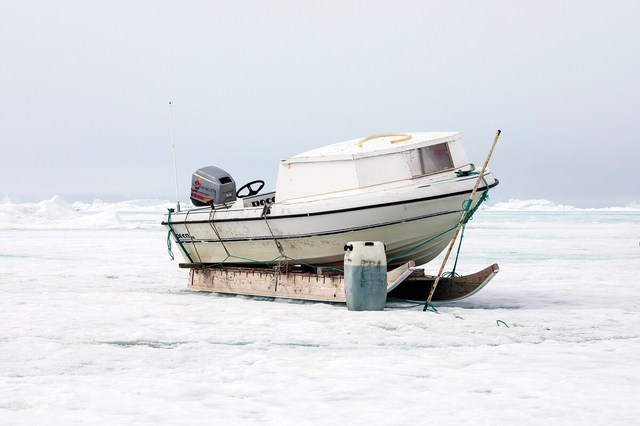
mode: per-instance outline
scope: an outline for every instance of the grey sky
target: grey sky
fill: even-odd
[[[0,169],[0,196],[10,192],[23,200],[39,200],[59,194],[69,201],[94,199],[175,198],[167,102],[172,101],[181,198],[186,199],[192,170],[211,164],[229,171],[239,183],[262,177],[273,189],[279,159],[333,142],[384,132],[461,130],[471,160],[481,165],[497,128],[504,131],[491,165],[502,184],[492,192],[492,199],[541,198],[582,206],[624,205],[640,199],[638,116],[640,112],[640,3],[633,1],[304,1],[16,1],[0,0],[0,136],[3,160]]]

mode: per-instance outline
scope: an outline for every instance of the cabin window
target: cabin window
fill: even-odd
[[[454,166],[449,147],[447,143],[442,143],[420,148],[411,152],[410,157],[410,166],[412,175],[415,176],[434,173],[453,168]]]

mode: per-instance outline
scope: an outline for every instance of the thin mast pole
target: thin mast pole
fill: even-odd
[[[171,139],[173,155],[174,176],[175,180],[176,202],[176,211],[180,213],[180,206],[178,190],[178,180],[176,160],[175,146],[174,133],[174,129],[172,115],[172,102],[169,102],[169,111],[170,125]]]
[[[426,301],[423,311],[426,311],[430,303],[436,288],[447,262],[462,226],[467,215],[470,210],[464,210],[444,258],[439,271]],[[495,147],[501,132],[499,129],[495,136],[491,147],[469,198],[472,202],[475,194],[484,175],[486,169]]]

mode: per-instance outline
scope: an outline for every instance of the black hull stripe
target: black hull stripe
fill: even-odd
[[[467,191],[463,191],[441,195],[422,198],[385,203],[373,205],[361,206],[349,208],[327,211],[288,215],[276,216],[266,216],[269,221],[273,220],[316,216],[333,214],[353,211],[364,210],[403,204],[409,204],[446,198],[467,194],[471,194],[472,190]],[[214,219],[215,223],[231,222],[265,220],[261,215],[260,217],[246,218],[222,219]],[[479,188],[477,191],[481,191],[492,188],[498,185],[499,181],[496,179],[494,183],[491,185]],[[195,224],[210,223],[211,220],[187,221],[188,225]],[[172,224],[184,224],[184,221],[171,221]],[[161,225],[167,225],[167,222],[163,221]]]
[[[193,243],[215,243],[264,241],[283,240],[297,239],[333,235],[363,230],[372,229],[425,219],[440,216],[452,214],[460,214],[462,210],[456,211],[445,211],[408,219],[389,222],[365,226],[341,229],[307,234],[303,234],[280,236],[265,236],[249,238],[224,238],[219,240],[205,239],[181,240],[181,242],[186,244]]]

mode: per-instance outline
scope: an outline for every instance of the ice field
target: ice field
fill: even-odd
[[[438,307],[437,314],[407,301],[389,300],[384,312],[351,312],[343,305],[228,296],[186,290],[187,271],[178,268],[179,254],[174,244],[175,262],[168,259],[165,229],[159,225],[168,203],[156,200],[138,200],[119,203],[68,203],[56,197],[39,203],[15,203],[5,199],[0,206],[0,424],[182,425],[199,424],[547,424],[638,424],[640,389],[640,206],[603,209],[578,209],[541,200],[494,203],[478,212],[467,228],[457,272],[472,273],[496,261],[502,270],[481,292],[463,301]],[[434,260],[426,269],[435,274],[440,263]]]

